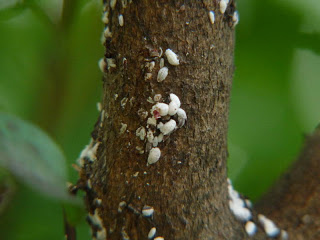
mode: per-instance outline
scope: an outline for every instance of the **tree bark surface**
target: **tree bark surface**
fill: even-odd
[[[114,10],[109,9],[109,28],[112,33],[112,38],[107,38],[105,43],[106,49],[105,57],[114,59],[117,66],[106,71],[103,83],[104,94],[102,103],[103,115],[97,123],[92,136],[96,142],[101,142],[97,154],[97,160],[92,164],[87,164],[81,174],[82,181],[91,180],[92,189],[87,191],[86,202],[90,213],[94,214],[96,207],[93,199],[98,198],[102,200],[102,204],[98,209],[107,233],[107,239],[146,239],[150,228],[156,227],[157,235],[169,239],[242,239],[246,237],[243,228],[231,214],[228,203],[226,161],[227,155],[227,130],[229,101],[233,70],[234,31],[232,17],[235,10],[234,2],[231,0],[225,14],[220,14],[218,1],[152,1],[142,0],[133,2],[124,8],[118,0]],[[188,119],[185,126],[175,131],[157,146],[162,150],[160,160],[154,164],[147,166],[148,153],[140,154],[136,147],[145,148],[145,143],[136,136],[136,130],[141,126],[146,127],[146,120],[137,113],[143,109],[151,116],[150,110],[154,104],[147,101],[149,97],[153,98],[155,94],[161,94],[164,102],[168,102],[169,93],[175,93],[181,100],[181,107],[186,111]],[[170,47],[179,57],[180,65],[171,66],[165,57],[165,65],[170,71],[164,82],[157,82],[160,58],[155,56]],[[155,210],[152,219],[141,216],[141,210],[145,205],[152,206]],[[155,68],[151,72],[144,66],[151,61],[155,62]],[[215,23],[211,24],[208,13],[215,10]],[[120,13],[124,18],[124,26],[119,26],[118,19]],[[126,207],[119,209],[120,202],[125,202]],[[125,129],[122,134],[120,128]]]

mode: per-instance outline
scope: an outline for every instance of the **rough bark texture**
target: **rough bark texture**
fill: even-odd
[[[105,67],[103,86],[104,93],[101,114],[92,134],[93,144],[98,143],[99,147],[93,158],[83,156],[78,184],[74,189],[80,188],[86,191],[86,203],[90,216],[89,221],[93,231],[93,239],[146,239],[151,228],[156,227],[158,236],[173,240],[192,239],[196,240],[223,239],[250,239],[244,230],[244,224],[236,220],[229,210],[226,167],[227,153],[227,132],[228,114],[233,65],[234,32],[232,16],[235,10],[235,3],[231,0],[225,13],[221,14],[219,10],[219,1],[187,1],[147,0],[125,1],[116,1],[115,9],[109,9],[109,3],[105,5],[109,12],[108,26],[112,36],[107,32],[105,58],[114,60],[116,67],[109,63]],[[320,191],[319,184],[320,131],[308,139],[306,147],[298,161],[291,170],[261,202],[258,207],[267,217],[275,221],[279,227],[288,230],[290,239],[320,239],[319,204]],[[136,130],[141,126],[146,127],[147,119],[140,113],[147,112],[151,118],[150,110],[154,104],[149,101],[157,94],[162,94],[162,102],[168,102],[169,93],[174,93],[179,97],[188,117],[186,125],[176,130],[158,146],[161,150],[160,160],[154,164],[147,166],[148,153],[146,140],[142,141],[136,135]],[[169,48],[179,55],[180,65],[172,67],[165,57],[165,65],[169,70],[169,76],[162,82],[157,82],[157,76],[160,66],[161,52]],[[251,239],[261,240],[268,239],[257,217],[257,213],[253,211],[251,220],[257,224],[258,231]],[[141,211],[145,205],[152,206],[155,211],[151,218],[143,217]],[[208,14],[212,9],[215,13],[215,23],[211,24]],[[118,20],[119,13],[124,16],[124,25],[120,26]],[[152,61],[156,64],[150,68]]]
[[[306,141],[305,146],[299,158],[288,171],[276,184],[271,190],[257,205],[257,209],[273,219],[283,227],[290,233],[290,240],[302,240],[306,239],[311,240],[315,240],[320,239],[320,177],[320,128],[318,127],[313,135],[307,138]]]
[[[232,16],[235,9],[234,2],[230,1],[229,6],[224,14],[220,14],[217,1],[162,1],[142,0],[131,2],[125,9],[118,0],[114,10],[110,9],[109,18],[109,28],[112,32],[112,38],[106,40],[106,58],[114,58],[117,66],[106,72],[104,80],[103,121],[97,123],[93,136],[96,142],[101,142],[98,150],[97,159],[91,166],[86,166],[81,176],[84,182],[90,177],[93,190],[87,192],[87,205],[92,215],[96,206],[93,199],[97,197],[102,199],[102,205],[98,210],[107,231],[107,239],[147,239],[148,232],[153,227],[157,227],[157,236],[162,236],[166,239],[237,239],[246,238],[243,228],[234,218],[228,208],[226,163],[227,153],[227,127],[230,92],[233,70],[234,33]],[[166,102],[171,92],[179,96],[182,103],[181,107],[186,111],[188,118],[186,125],[169,136],[165,141],[160,143],[161,157],[157,163],[147,166],[148,153],[140,154],[135,147],[145,148],[145,144],[135,134],[137,127],[146,126],[146,120],[139,116],[138,111],[142,108],[150,113],[152,105],[146,99],[160,93]],[[164,51],[169,48],[179,55],[180,66],[171,66],[165,58],[165,64],[169,69],[169,75],[162,83],[157,82],[160,57],[152,57],[161,47]],[[140,213],[144,205],[152,206],[155,210],[152,218],[142,217]],[[151,72],[152,76],[149,80],[145,64],[152,60],[156,63]],[[211,24],[208,15],[210,9],[216,12],[215,23]],[[117,17],[120,13],[124,15],[124,26],[120,28]],[[119,213],[118,208],[121,201],[126,201],[127,206]],[[126,132],[120,134],[121,124],[127,124]],[[128,100],[125,106],[121,106],[126,97]]]

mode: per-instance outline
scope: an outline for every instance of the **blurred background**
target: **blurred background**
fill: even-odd
[[[297,156],[302,145],[305,135],[311,133],[319,121],[320,83],[320,36],[320,2],[315,0],[268,0],[264,1],[242,0],[237,3],[240,14],[240,21],[236,29],[235,70],[231,101],[229,139],[229,175],[236,189],[254,200],[258,199]],[[98,116],[96,104],[101,99],[101,75],[97,63],[104,53],[104,49],[100,42],[100,38],[103,27],[101,20],[102,5],[99,0],[71,0],[63,6],[62,0],[30,0],[27,8],[19,4],[19,0],[0,0],[0,110],[11,113],[31,122],[47,132],[62,148],[67,158],[70,182],[76,182],[77,174],[71,167],[82,149],[89,141],[89,135]],[[4,210],[0,208],[0,226],[1,238],[11,240],[63,239],[64,235],[61,206],[59,202],[39,194],[18,182],[10,184],[12,194]],[[90,239],[90,232],[80,211],[73,220],[78,224],[78,240]],[[62,8],[64,13],[61,18]]]

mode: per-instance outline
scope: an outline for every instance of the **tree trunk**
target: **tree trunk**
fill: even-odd
[[[107,27],[105,31],[106,57],[99,63],[104,73],[102,110],[92,135],[93,141],[83,152],[80,160],[81,168],[78,186],[86,191],[86,203],[89,214],[88,221],[93,231],[93,239],[103,240],[108,239],[147,239],[151,229],[156,228],[155,236],[173,240],[197,239],[249,239],[244,227],[245,222],[237,221],[229,208],[229,203],[226,162],[227,158],[227,129],[230,94],[233,70],[234,26],[237,20],[235,16],[235,2],[231,0],[227,5],[226,11],[222,14],[220,9],[222,1],[215,0],[209,1],[150,0],[118,1],[111,0],[105,4],[105,22]],[[152,164],[147,164],[152,144],[148,143],[151,132],[160,138],[160,131],[146,120],[154,116],[159,117],[160,111],[152,109],[157,100],[169,104],[171,92],[178,96],[187,115],[187,121],[183,127],[181,118],[174,116],[163,116],[157,120],[157,124],[173,119],[178,122],[178,127],[158,144],[161,154],[159,161]],[[162,53],[169,48],[178,55],[179,65],[172,65]],[[268,239],[257,218],[257,214],[253,212],[253,221],[257,223],[258,231],[251,239]],[[162,60],[168,69],[168,75],[163,81],[159,81],[158,76]],[[210,10],[215,12],[214,24],[209,15]],[[142,127],[150,134],[145,137],[141,131]],[[150,217],[144,216],[150,213],[152,208],[154,211]],[[150,211],[141,211],[146,205]]]

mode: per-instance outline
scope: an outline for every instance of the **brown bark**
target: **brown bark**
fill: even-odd
[[[102,122],[98,123],[93,134],[95,141],[102,141],[97,154],[97,160],[91,166],[87,165],[82,173],[82,181],[90,178],[93,190],[87,192],[87,205],[92,215],[95,209],[94,198],[102,198],[102,205],[98,210],[107,231],[107,239],[125,239],[124,232],[132,239],[146,239],[149,231],[153,227],[157,227],[157,236],[162,236],[166,239],[238,239],[246,237],[243,228],[234,218],[228,208],[226,174],[228,109],[233,68],[234,32],[232,18],[235,7],[232,0],[224,15],[220,13],[217,1],[152,1],[142,0],[133,2],[123,9],[119,0],[114,11],[110,9],[109,20],[109,27],[112,32],[112,38],[106,41],[106,58],[114,58],[117,66],[106,73],[103,86],[104,94],[102,106],[106,116]],[[142,108],[149,112],[153,104],[147,102],[148,97],[152,97],[156,94],[161,94],[166,101],[170,93],[175,93],[180,99],[188,117],[186,125],[172,134],[165,141],[160,143],[161,157],[157,163],[147,166],[148,153],[140,155],[136,148],[146,146],[134,133],[139,126],[146,126],[146,120],[139,117],[138,110]],[[169,48],[178,54],[180,61],[180,66],[172,66],[165,60],[165,64],[169,69],[169,75],[162,83],[157,82],[157,75],[159,68],[159,58],[152,56],[155,50],[160,52],[161,47],[164,51]],[[144,205],[152,206],[155,210],[153,218],[149,219],[141,216],[140,212]],[[151,79],[146,79],[147,71],[144,64],[152,59],[156,62]],[[211,24],[208,16],[209,10],[214,10],[216,14],[215,23]],[[120,13],[124,15],[124,26],[120,28],[117,17]],[[119,203],[125,201],[127,205],[122,212],[118,212]],[[121,124],[127,124],[126,132],[120,134]],[[127,104],[121,108],[121,101],[125,98],[129,99]]]
[[[94,162],[85,159],[77,187],[86,190],[86,203],[89,213],[93,236],[98,239],[146,239],[151,228],[156,227],[157,235],[169,239],[250,239],[244,230],[244,223],[236,220],[229,209],[226,171],[228,114],[233,65],[234,32],[232,18],[235,8],[235,3],[231,0],[225,13],[221,14],[219,10],[219,1],[164,1],[141,0],[133,1],[123,8],[124,1],[118,1],[114,9],[110,9],[108,26],[113,36],[106,39],[106,59],[113,59],[117,67],[106,66],[103,84],[104,93],[101,114],[92,134],[95,143],[100,143]],[[319,131],[308,141],[306,149],[300,159],[292,169],[268,196],[257,206],[267,217],[273,219],[279,227],[288,230],[291,239],[319,239],[319,222],[315,217],[320,215],[318,202],[319,196],[319,147],[320,136]],[[160,160],[154,164],[147,166],[146,140],[142,142],[136,135],[136,129],[142,126],[146,127],[147,120],[140,115],[141,109],[150,113],[153,104],[147,101],[149,97],[153,98],[155,94],[161,94],[164,102],[168,102],[170,92],[179,96],[188,117],[186,125],[174,132],[157,146],[162,150]],[[160,68],[160,48],[164,51],[169,48],[177,53],[181,64],[173,67],[166,59],[165,64],[169,69],[169,76],[162,82],[157,82],[157,74]],[[257,213],[253,212],[253,221],[258,225],[258,231],[251,239],[268,239],[257,218]],[[152,206],[155,210],[152,218],[142,217],[141,210],[146,205]],[[208,14],[212,9],[215,13],[215,23],[211,25]],[[120,13],[124,18],[124,26],[119,26],[118,19]],[[153,60],[156,66],[151,70],[145,66]],[[138,153],[137,146],[145,150],[144,154]],[[106,231],[106,237],[102,234],[102,230]]]
[[[257,205],[257,209],[273,219],[281,226],[288,230],[291,239],[296,240],[302,240],[306,239],[311,240],[315,240],[320,239],[320,153],[320,128],[318,127],[314,133],[306,139],[305,146],[299,158],[288,171],[262,199]]]

